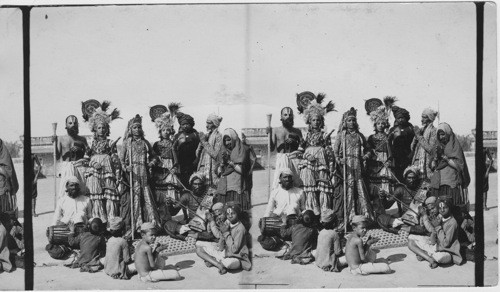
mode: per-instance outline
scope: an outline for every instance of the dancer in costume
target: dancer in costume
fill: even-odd
[[[371,150],[368,153],[368,159],[366,164],[367,168],[368,188],[374,211],[379,214],[385,214],[385,209],[391,206],[384,206],[378,195],[381,191],[388,193],[392,193],[392,187],[390,183],[392,176],[390,168],[392,164],[392,155],[391,148],[389,147],[387,130],[389,126],[388,121],[388,117],[384,108],[380,107],[370,113],[370,118],[374,126],[375,134],[370,135],[367,142],[367,148]]]
[[[180,192],[183,188],[179,180],[176,175],[178,172],[178,163],[177,154],[174,150],[173,135],[175,134],[174,125],[175,112],[180,105],[171,102],[168,109],[162,105],[153,106],[150,110],[150,115],[158,130],[160,135],[160,140],[155,142],[153,146],[153,150],[155,157],[155,164],[152,169],[152,184],[154,191],[160,217],[162,222],[170,220],[171,216],[175,216],[179,212],[179,208],[174,208],[172,204],[172,200],[180,200]]]
[[[346,173],[342,174],[346,181],[347,188],[346,207],[346,224],[349,224],[355,215],[362,215],[372,221],[374,220],[374,216],[368,193],[363,178],[364,173],[363,164],[363,160],[367,160],[369,156],[365,136],[359,132],[359,127],[357,123],[357,113],[356,109],[352,108],[343,114],[341,127],[342,131],[338,132],[334,147],[334,151],[337,162],[340,165],[346,164]]]
[[[103,223],[106,223],[108,219],[119,216],[119,205],[120,197],[116,189],[116,180],[114,171],[112,167],[111,156],[116,152],[116,144],[119,139],[113,142],[108,137],[110,133],[110,123],[115,119],[119,118],[119,112],[116,108],[109,114],[106,112],[110,105],[110,101],[104,101],[99,108],[96,109],[90,117],[84,115],[84,121],[88,121],[90,129],[94,134],[91,146],[87,153],[90,158],[89,167],[85,174],[87,187],[89,196],[92,203],[92,218],[100,218]]]
[[[132,216],[134,223],[135,231],[139,230],[140,226],[147,221],[159,226],[160,221],[153,195],[149,185],[149,168],[154,165],[154,157],[152,148],[150,144],[144,137],[144,133],[142,129],[142,117],[137,115],[129,121],[123,146],[123,151],[121,157],[122,165],[127,173],[132,176],[132,180],[133,212]],[[121,200],[122,204],[122,209],[131,209],[130,204],[130,194],[127,200]],[[123,218],[125,220],[130,221],[130,218]]]
[[[218,155],[222,146],[222,136],[218,129],[223,118],[217,115],[212,113],[207,118],[206,124],[207,134],[200,133],[200,142],[197,151],[197,155],[199,162],[197,170],[205,175],[208,186],[213,187],[217,187],[218,178],[216,174],[216,167]]]
[[[281,111],[281,118],[282,126],[274,129],[270,127],[266,129],[268,134],[270,133],[270,141],[271,151],[276,150],[276,163],[274,177],[271,188],[273,190],[279,188],[280,184],[280,180],[279,169],[290,169],[293,174],[293,187],[302,187],[302,182],[299,173],[298,166],[301,160],[301,153],[298,149],[300,144],[303,140],[302,132],[298,128],[294,128],[294,117],[293,110],[289,107],[284,107]]]
[[[313,211],[316,215],[320,214],[321,210],[332,208],[332,201],[333,187],[331,184],[329,162],[327,152],[331,152],[331,141],[330,137],[333,131],[327,134],[323,131],[324,125],[324,117],[327,113],[335,110],[334,105],[331,101],[323,108],[322,102],[325,97],[324,93],[317,96],[310,92],[303,92],[297,96],[302,102],[299,106],[299,113],[303,113],[305,122],[309,127],[306,137],[301,146],[303,153],[303,159],[298,167],[300,171],[300,177],[303,183],[303,187],[306,197],[305,209]]]

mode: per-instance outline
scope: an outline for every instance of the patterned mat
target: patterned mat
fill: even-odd
[[[162,245],[167,245],[168,247],[160,252],[159,255],[169,256],[192,253],[196,251],[195,245],[196,241],[193,237],[187,237],[185,241],[174,239],[169,236],[158,236],[155,241],[158,242]],[[133,245],[134,251],[139,241],[140,240],[135,240],[132,245]]]
[[[409,233],[403,230],[399,230],[398,234],[389,233],[381,229],[372,229],[367,231],[367,234],[363,238],[364,243],[370,235],[373,237],[381,239],[376,243],[371,246],[377,249],[382,249],[407,246]]]

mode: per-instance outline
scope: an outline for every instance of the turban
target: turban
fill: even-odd
[[[351,222],[357,224],[362,222],[366,222],[367,220],[367,218],[363,215],[355,215],[352,220]]]
[[[177,115],[177,118],[180,126],[185,123],[191,124],[189,125],[194,126],[194,120],[192,116],[179,112]]]
[[[322,210],[321,215],[321,222],[324,223],[328,223],[332,221],[333,221],[334,211],[331,209],[324,209],[326,210]]]
[[[408,173],[413,173],[417,176],[419,176],[420,172],[419,168],[417,166],[411,165],[407,167],[404,171],[404,172],[403,176],[406,177]]]
[[[109,220],[109,230],[120,230],[123,226],[123,222],[122,218],[118,217],[114,217],[110,219]]]
[[[146,222],[141,225],[141,231],[144,232],[145,232],[152,229],[156,229],[156,227],[154,223],[150,222]]]
[[[293,176],[293,172],[289,169],[291,168],[288,168],[284,167],[286,168],[281,168],[279,171],[280,177],[282,174],[291,175]]]
[[[75,183],[79,184],[80,182],[76,176],[70,176],[69,178],[68,176],[67,183],[67,184],[71,183]]]
[[[191,175],[189,180],[189,184],[192,184],[195,179],[197,179],[201,180],[202,184],[205,184],[205,175],[203,173],[199,172],[196,172]]]
[[[219,203],[215,203],[212,207],[213,212],[214,211],[218,210],[222,210],[224,206],[223,203],[217,202]]]
[[[435,204],[437,200],[437,198],[433,196],[430,196],[432,197],[428,197],[425,201],[424,204],[426,205]]]
[[[410,116],[409,112],[405,109],[400,107],[395,106],[394,105],[392,109],[394,117],[395,118],[403,117],[406,118],[408,120],[410,120]]]
[[[433,123],[438,114],[438,112],[430,108],[426,108],[426,110],[425,108],[422,114],[426,116],[427,116]]]
[[[213,113],[211,114],[209,114],[208,118],[207,116],[207,121],[209,121],[213,123],[216,127],[220,127],[219,126],[223,118]]]

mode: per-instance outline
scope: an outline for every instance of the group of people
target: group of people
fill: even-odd
[[[383,99],[371,99],[366,101],[365,108],[375,131],[366,139],[359,129],[356,109],[351,108],[343,114],[337,134],[332,144],[332,132],[324,132],[325,115],[334,110],[332,101],[324,105],[324,95],[304,92],[297,95],[298,110],[307,125],[307,132],[304,136],[300,130],[294,127],[294,116],[292,108],[286,107],[281,110],[282,126],[274,129],[268,128],[271,148],[277,150],[275,178],[267,207],[261,219],[263,236],[274,236],[284,240],[291,240],[291,245],[283,258],[304,264],[315,261],[320,268],[332,271],[339,271],[339,258],[344,254],[340,239],[351,229],[345,248],[346,261],[352,273],[362,274],[391,272],[390,268],[381,264],[367,265],[374,258],[367,256],[369,247],[378,240],[371,237],[364,243],[358,238],[366,234],[366,227],[379,226],[390,232],[397,233],[403,228],[411,234],[409,248],[416,253],[419,260],[427,260],[433,269],[439,264],[462,263],[463,248],[474,246],[473,221],[469,214],[469,202],[467,188],[470,182],[470,178],[463,150],[456,135],[448,123],[433,124],[439,113],[429,107],[421,113],[421,127],[410,124],[410,113],[405,109],[395,105],[397,98],[388,96]],[[269,218],[279,218],[280,234],[262,222],[274,222]],[[396,203],[398,207],[398,214],[389,215],[385,212]]]
[[[193,117],[180,111],[180,104],[157,105],[150,108],[150,116],[158,130],[160,139],[152,145],[145,139],[140,115],[134,116],[128,123],[120,152],[117,146],[118,139],[114,141],[109,139],[111,122],[119,117],[119,111],[115,109],[109,113],[110,102],[89,100],[82,103],[83,118],[93,133],[93,138],[90,146],[84,137],[78,135],[79,126],[77,117],[73,115],[66,117],[67,136],[53,137],[56,147],[56,153],[59,163],[61,186],[52,225],[52,229],[63,230],[54,226],[66,226],[74,238],[68,241],[69,246],[76,249],[80,248],[80,255],[71,265],[87,272],[103,266],[105,271],[110,263],[115,267],[125,268],[127,256],[115,254],[125,249],[114,248],[110,261],[96,261],[109,257],[102,244],[102,237],[110,237],[110,232],[132,240],[140,232],[143,241],[137,246],[135,254],[135,267],[142,281],[150,281],[175,279],[179,276],[166,275],[165,271],[150,273],[154,266],[150,255],[157,255],[155,248],[149,249],[145,247],[155,242],[156,234],[163,234],[185,241],[187,236],[197,239],[197,254],[210,266],[216,266],[222,275],[229,269],[250,269],[251,264],[248,256],[246,215],[251,206],[251,174],[255,158],[250,147],[242,142],[235,130],[229,128],[220,133],[219,128],[222,118],[215,114],[209,114],[206,123],[207,133],[195,131]],[[93,238],[93,244],[84,243],[82,236]],[[180,127],[177,134],[173,126],[176,118]],[[176,219],[182,209],[182,219]],[[121,272],[119,278],[129,278]],[[115,277],[116,269],[108,275]],[[112,245],[123,245],[112,240]],[[108,238],[107,243],[109,250],[110,242]]]

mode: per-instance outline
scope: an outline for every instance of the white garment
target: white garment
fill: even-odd
[[[87,194],[87,189],[84,176],[85,167],[81,163],[64,161],[63,162],[59,162],[58,171],[57,175],[61,178],[58,194],[58,200],[66,195],[66,185],[68,178],[74,176],[78,178],[80,187],[80,191],[84,194]]]
[[[87,222],[91,215],[91,203],[89,198],[85,196],[81,195],[74,199],[66,195],[58,200],[56,208],[53,219],[52,226],[61,224],[67,224],[70,222],[75,223],[87,223]]]
[[[273,190],[280,187],[279,179],[280,177],[280,170],[286,168],[290,169],[293,174],[293,187],[301,187],[303,183],[301,181],[298,169],[298,164],[300,163],[300,159],[294,158],[290,158],[290,154],[284,153],[276,153],[276,160],[274,177],[272,182],[271,189]]]
[[[273,213],[278,216],[287,216],[292,214],[299,215],[305,208],[305,194],[303,190],[295,187],[293,187],[287,191],[280,186],[279,187],[271,191],[271,193],[264,217],[271,217]]]

